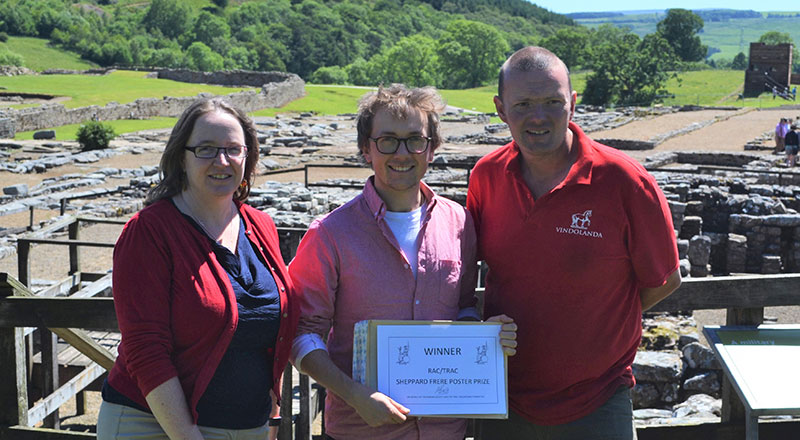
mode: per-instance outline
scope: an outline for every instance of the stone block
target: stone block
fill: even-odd
[[[659,384],[660,394],[660,398],[662,402],[669,403],[673,403],[679,401],[680,387],[680,383],[667,383]]]
[[[634,409],[633,414],[633,419],[643,421],[654,419],[667,419],[672,418],[673,411],[660,409],[651,408],[644,408],[640,409]]]
[[[685,391],[713,395],[718,394],[721,389],[721,384],[719,376],[716,372],[708,372],[696,375],[685,380],[683,384],[683,388]]]
[[[702,216],[704,208],[704,204],[702,201],[695,200],[687,202],[685,212],[685,216]]]
[[[652,382],[671,382],[676,381],[681,377],[683,370],[683,362],[679,354],[670,352],[640,351],[636,355],[632,368],[637,381]]]
[[[679,238],[686,239],[690,239],[695,236],[700,234],[702,230],[702,218],[697,216],[685,216],[682,226],[680,231]]]
[[[721,415],[721,400],[705,394],[696,394],[689,397],[686,401],[676,405],[673,408],[673,417],[712,417]]]
[[[688,259],[682,259],[680,260],[679,261],[679,269],[682,277],[688,277],[690,273],[691,267],[691,265]]]
[[[297,202],[292,202],[291,205],[292,211],[297,212],[306,212],[310,211],[312,207],[312,203],[311,202],[299,201],[295,201]]]
[[[689,272],[691,277],[707,277],[710,273],[710,269],[708,265],[691,265]]]
[[[687,253],[689,249],[689,240],[685,239],[678,239],[677,242],[677,246],[679,259],[682,259],[687,258]]]
[[[713,350],[698,342],[693,342],[683,347],[682,351],[684,361],[689,368],[698,369],[720,369],[720,366],[714,354]]]
[[[687,254],[689,260],[693,266],[703,266],[708,265],[711,251],[711,237],[704,235],[694,235],[689,241],[689,246]]]
[[[638,383],[638,381],[631,391],[631,397],[634,409],[645,408],[649,408],[654,406],[660,401],[660,393],[656,386],[650,383]]]
[[[11,185],[3,188],[3,193],[7,195],[23,197],[28,195],[28,188],[27,184],[14,184],[16,185]]]
[[[699,333],[696,331],[692,331],[692,332],[681,334],[678,341],[678,345],[682,350],[690,344],[694,343],[698,343],[700,339]]]
[[[33,139],[37,140],[46,139],[53,139],[57,136],[55,130],[40,130],[33,133]]]
[[[726,253],[726,264],[728,273],[741,273],[745,272],[747,251],[747,237],[743,235],[728,233],[728,243]]]

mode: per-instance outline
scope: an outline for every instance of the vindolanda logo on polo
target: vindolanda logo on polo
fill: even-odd
[[[591,222],[592,210],[585,210],[585,211],[572,214],[571,217],[571,222],[569,227],[556,226],[556,232],[562,234],[577,235],[595,238],[603,238],[603,234],[601,232],[590,230]]]

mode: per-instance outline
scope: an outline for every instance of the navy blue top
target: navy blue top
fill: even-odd
[[[272,402],[269,393],[272,385],[273,355],[280,323],[280,299],[277,286],[271,273],[246,235],[244,222],[240,219],[240,224],[236,256],[223,246],[210,239],[215,253],[219,262],[227,272],[237,300],[239,317],[235,333],[209,384],[198,402],[197,409],[199,416],[198,425],[226,429],[249,429],[264,425],[268,420]],[[147,410],[112,388],[106,381],[103,388],[103,397],[106,401],[133,407],[140,410]],[[205,234],[202,228],[190,216],[185,216],[196,228]]]
[[[270,390],[272,385],[273,355],[280,322],[280,299],[276,283],[266,264],[259,259],[258,254],[245,234],[245,225],[240,218],[240,224],[236,256],[223,246],[213,241],[213,248],[219,262],[227,272],[237,299],[239,317],[236,331],[208,386],[198,402],[198,425],[229,429],[247,429],[262,426],[268,421],[271,405]]]

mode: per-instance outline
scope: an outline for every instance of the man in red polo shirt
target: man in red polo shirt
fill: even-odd
[[[511,55],[500,71],[498,93],[494,100],[499,117],[508,124],[514,141],[480,159],[471,174],[467,204],[478,230],[479,257],[490,266],[486,282],[485,315],[505,313],[519,323],[517,355],[509,360],[509,392],[511,412],[508,420],[482,421],[482,439],[635,439],[629,389],[635,384],[631,368],[641,336],[641,313],[671,293],[680,285],[676,239],[666,199],[650,174],[637,162],[618,151],[589,139],[572,121],[577,95],[570,83],[568,69],[559,58],[544,48],[526,47]]]

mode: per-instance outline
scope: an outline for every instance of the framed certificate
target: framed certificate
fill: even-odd
[[[500,323],[455,321],[392,321],[372,320],[356,323],[354,336],[353,379],[385,394],[410,409],[413,416],[438,417],[508,418],[506,358],[499,343]]]

